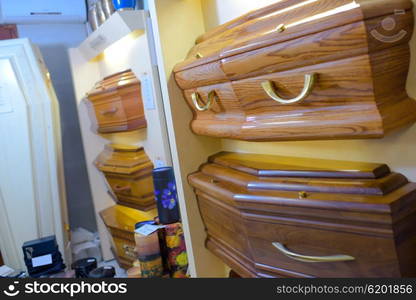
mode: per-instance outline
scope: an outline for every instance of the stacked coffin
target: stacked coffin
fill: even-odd
[[[283,0],[224,24],[200,37],[184,62],[178,64],[174,70],[176,80],[194,114],[191,128],[197,134],[225,138],[259,141],[365,138],[383,137],[387,132],[416,121],[416,102],[409,98],[405,89],[410,59],[409,42],[413,29],[412,0],[325,0],[317,1],[295,0]]]
[[[194,188],[208,236],[206,242],[207,247],[242,277],[416,277],[416,184],[410,183],[403,175],[392,172],[383,164],[347,162],[223,152],[209,158],[208,163],[201,166],[199,171],[189,176],[189,182]]]
[[[147,127],[147,123],[145,117],[143,103],[141,96],[141,83],[131,70],[127,70],[107,77],[97,83],[93,89],[87,94],[87,101],[93,130],[99,133],[110,133],[134,130]]]

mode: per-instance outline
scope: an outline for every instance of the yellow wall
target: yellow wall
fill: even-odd
[[[263,143],[243,142],[227,140],[223,140],[222,143],[224,150],[233,151],[284,155],[335,159],[357,161],[380,162],[386,163],[395,171],[400,172],[407,176],[411,181],[416,181],[416,125],[388,135],[385,139],[373,140],[312,141],[304,142],[285,142]],[[278,2],[275,0],[202,0],[202,4],[206,29],[208,30],[213,27],[223,23],[248,11],[254,9],[273,3]],[[409,95],[416,99],[416,41],[414,36],[411,42],[412,54],[412,61],[407,84]]]

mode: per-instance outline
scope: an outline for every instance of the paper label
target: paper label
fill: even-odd
[[[166,227],[162,225],[155,225],[147,224],[135,230],[135,232],[144,236],[147,236],[153,233],[159,229]]]
[[[0,87],[0,113],[8,113],[13,111],[13,109],[10,97],[6,96],[4,92],[4,89],[1,85]]]
[[[153,91],[152,80],[151,80],[149,75],[145,75],[141,77],[141,81],[142,95],[145,109],[148,110],[155,110],[155,104]]]
[[[39,267],[52,264],[52,255],[50,254],[46,255],[33,258],[32,259],[32,263],[33,267]]]

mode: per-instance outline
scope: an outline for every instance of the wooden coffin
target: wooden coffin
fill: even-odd
[[[153,179],[152,175],[153,165],[149,158],[142,147],[128,145],[108,144],[102,153],[100,153],[95,162],[96,166],[104,175],[107,182],[110,193],[115,199],[117,203],[123,205],[142,210],[146,210],[153,209],[156,204],[154,196]]]
[[[217,28],[199,38],[184,62],[178,64],[174,70],[176,80],[194,114],[191,129],[197,134],[225,138],[259,141],[377,138],[383,137],[389,131],[414,122],[416,117],[416,102],[408,97],[405,89],[410,57],[408,44],[413,32],[412,0],[322,0],[318,1],[284,0],[264,8],[249,13]]]
[[[93,130],[99,133],[107,133],[129,131],[147,127],[141,94],[141,84],[132,71],[127,71],[118,73],[105,78],[96,84],[92,91],[87,94],[87,102],[92,123]]]
[[[199,172],[189,175],[189,182],[194,187],[207,233],[206,246],[241,276],[248,277],[416,277],[416,183],[410,183],[403,175],[391,172],[385,164],[347,162],[222,152],[209,158],[208,163],[201,166]]]
[[[108,230],[111,235],[112,250],[117,260],[122,267],[126,269],[131,268],[134,262],[137,258],[135,251],[135,245],[134,232],[136,223],[149,220],[153,220],[157,215],[157,211],[155,210],[144,212],[123,206],[115,205],[100,212],[100,215]]]

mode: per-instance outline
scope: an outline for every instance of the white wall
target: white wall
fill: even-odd
[[[394,170],[402,173],[408,177],[411,181],[416,181],[416,125],[402,129],[390,135],[383,139],[373,140],[353,140],[331,141],[287,142],[262,143],[246,142],[227,140],[222,140],[222,146],[224,150],[233,151],[294,156],[323,158],[356,161],[381,162],[386,163]],[[202,0],[202,5],[204,12],[205,25],[207,30],[217,25],[222,24],[251,10],[262,7],[269,4],[276,3],[276,0],[260,0],[256,1],[248,0]],[[410,43],[412,51],[412,60],[407,85],[409,95],[416,100],[416,41],[414,36]]]
[[[202,0],[201,3],[204,14],[204,19],[207,30],[231,20],[240,16],[248,12],[248,11],[257,9],[279,1],[274,0]]]
[[[50,73],[60,103],[65,176],[67,197],[70,222],[72,228],[83,227],[96,232],[96,222],[92,202],[88,178],[86,171],[85,161],[79,127],[78,116],[74,99],[73,85],[71,75],[67,50],[68,48],[78,46],[86,36],[86,28],[84,24],[45,24],[41,25],[18,25],[18,29],[19,37],[26,37],[39,46]]]

